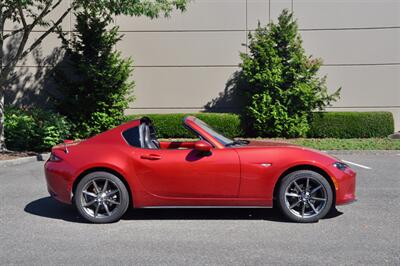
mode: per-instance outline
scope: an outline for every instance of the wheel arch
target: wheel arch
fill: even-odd
[[[301,164],[299,165],[293,166],[284,171],[279,177],[276,183],[275,184],[273,194],[273,203],[275,206],[275,203],[280,185],[284,177],[289,174],[296,171],[301,170],[309,170],[314,171],[322,175],[327,180],[331,187],[333,195],[333,203],[332,207],[336,206],[335,205],[336,199],[336,191],[334,182],[330,175],[325,171],[321,168],[317,166],[308,164]]]
[[[130,185],[129,184],[124,176],[119,172],[113,169],[106,167],[93,167],[87,169],[80,173],[74,181],[72,187],[72,191],[73,195],[75,195],[75,191],[79,182],[87,175],[94,172],[100,171],[107,172],[114,175],[120,179],[123,182],[127,189],[129,194],[130,199],[129,202],[129,207],[133,207],[134,206],[133,201],[133,196]]]

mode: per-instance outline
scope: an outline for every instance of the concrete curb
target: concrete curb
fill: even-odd
[[[338,154],[336,155],[355,154],[368,154],[379,155],[383,154],[383,155],[387,154],[392,155],[396,155],[400,153],[400,150],[320,150],[323,152],[333,155]]]
[[[17,165],[33,162],[41,161],[45,161],[49,158],[50,154],[51,153],[45,153],[41,154],[38,154],[38,155],[20,158],[13,159],[9,160],[0,160],[0,167],[14,166]]]

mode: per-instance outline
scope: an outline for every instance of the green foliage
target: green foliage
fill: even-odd
[[[84,9],[93,11],[98,13],[102,16],[115,15],[122,15],[139,16],[143,15],[151,18],[155,18],[162,14],[168,17],[172,10],[175,8],[181,11],[185,11],[188,0],[156,0],[158,1],[150,0],[95,0],[97,1],[89,0],[74,0],[76,7],[83,7]]]
[[[375,138],[386,137],[394,132],[394,124],[393,115],[389,112],[324,112],[322,113],[313,113],[311,127],[307,136],[311,138]],[[183,118],[188,114],[177,113],[179,114],[162,114],[130,115],[125,117],[125,121],[136,119],[146,116],[150,117],[153,121],[157,129],[158,137],[163,138],[189,138],[193,137],[192,133],[185,129],[182,125]],[[198,113],[193,115],[204,121],[222,134],[231,138],[246,136],[241,124],[241,120],[240,116],[235,114],[209,113]]]
[[[293,139],[273,139],[273,141],[286,142],[311,148],[321,150],[400,150],[400,140],[393,140],[386,138],[353,138],[349,139],[335,138],[297,138]]]
[[[56,1],[50,0],[10,0],[4,1],[2,0],[0,4],[2,11],[2,16],[4,13],[5,19],[9,19],[15,23],[22,23],[22,17],[20,16],[19,9],[23,10],[26,14],[25,13],[25,17],[31,18],[33,20],[37,20],[36,24],[44,26],[48,26],[49,22],[44,20],[44,15],[40,16],[42,12],[46,10],[51,11],[49,5],[56,4]]]
[[[258,26],[254,34],[249,33],[249,54],[241,54],[242,60],[240,78],[240,83],[246,86],[240,86],[243,91],[245,100],[247,105],[243,114],[245,124],[250,134],[258,136],[279,136],[288,137],[305,136],[309,128],[309,122],[312,115],[312,111],[317,109],[321,110],[339,97],[339,90],[332,94],[328,94],[324,78],[319,78],[317,74],[321,64],[321,60],[313,59],[305,54],[298,30],[297,22],[293,20],[292,15],[285,9],[278,19],[278,24],[271,23],[264,27]]]
[[[160,138],[193,138],[194,136],[192,132],[183,127],[183,119],[187,114],[178,113],[180,114],[162,114],[130,115],[126,117],[126,121],[139,118],[145,116],[147,116],[154,121],[153,122],[157,130],[157,136]],[[228,137],[236,137],[243,136],[244,133],[240,125],[241,121],[239,116],[235,114],[204,113],[192,114],[202,120],[208,124],[219,132]]]
[[[59,114],[37,108],[25,110],[13,107],[8,107],[5,111],[5,130],[6,144],[9,150],[28,151],[44,151],[61,142],[69,136],[71,127],[67,119]]]
[[[72,40],[68,40],[61,35],[63,40],[63,45],[66,50],[66,62],[57,67],[54,76],[58,86],[59,94],[53,95],[55,104],[60,113],[66,116],[74,125],[73,131],[74,137],[83,138],[96,134],[121,123],[124,116],[124,110],[128,107],[128,103],[133,100],[132,94],[134,83],[128,80],[132,69],[132,59],[122,59],[120,52],[115,51],[115,45],[122,38],[118,33],[118,26],[107,29],[112,19],[102,18],[90,12],[82,12],[77,14],[76,35]]]
[[[361,138],[386,137],[394,132],[394,121],[392,113],[388,112],[325,112],[323,113],[315,113],[312,121],[310,130],[307,135],[308,137],[317,138]]]

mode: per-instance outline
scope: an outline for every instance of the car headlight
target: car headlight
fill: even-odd
[[[334,167],[342,171],[343,171],[349,167],[348,165],[342,162],[335,162],[333,165]]]

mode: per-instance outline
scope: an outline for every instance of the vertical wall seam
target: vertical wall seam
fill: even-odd
[[[113,22],[114,26],[117,26],[118,27],[117,17],[118,16],[114,15]],[[116,42],[114,46],[115,51],[118,51],[118,42]],[[118,29],[118,33],[121,34],[120,30],[119,32],[119,27]],[[124,35],[123,33],[122,35]]]
[[[268,2],[268,22],[271,23],[271,0],[267,0]]]
[[[72,27],[73,29],[72,20],[73,14],[73,10],[71,10],[69,14],[69,35],[68,33],[69,40],[71,40],[73,36],[71,35],[73,35],[72,31],[73,33]],[[72,0],[70,0],[69,2],[69,6],[71,9],[73,5]]]
[[[246,52],[247,55],[248,51],[248,0],[246,0],[245,3],[246,4],[245,11],[246,12],[245,17],[245,27],[246,29],[245,34],[245,38]]]

